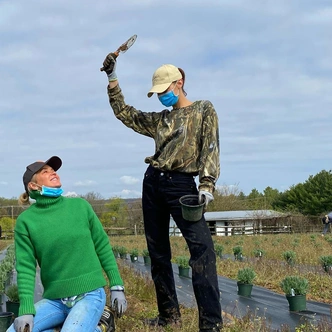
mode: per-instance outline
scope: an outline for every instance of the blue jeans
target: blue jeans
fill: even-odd
[[[324,225],[324,228],[322,234],[326,234],[328,231],[330,227],[330,224],[332,223],[328,223]]]
[[[176,172],[161,172],[149,166],[144,176],[142,201],[144,220],[145,233],[147,244],[151,259],[151,273],[155,286],[159,315],[164,318],[179,318],[180,314],[171,262],[171,252],[169,236],[169,224],[171,215],[184,236],[190,252],[190,265],[192,269],[192,282],[198,308],[200,331],[211,330],[222,325],[220,298],[216,268],[216,257],[211,234],[204,217],[198,222],[192,222],[183,220],[179,198],[185,195],[198,194],[193,174],[187,174]]]
[[[60,299],[55,300],[43,299],[35,304],[36,312],[34,319],[34,324],[32,332],[53,332],[55,327],[63,324],[60,332],[100,332],[100,330],[97,326],[103,312],[104,307],[106,303],[106,295],[103,288],[100,288],[87,293],[85,297],[76,303],[72,308],[68,308]],[[12,324],[6,332],[15,332],[14,326]]]

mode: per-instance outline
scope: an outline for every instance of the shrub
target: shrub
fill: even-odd
[[[237,278],[238,282],[246,284],[252,284],[254,279],[255,279],[256,275],[255,271],[251,268],[249,267],[245,267],[247,268],[243,268],[239,270],[238,269]]]
[[[286,261],[289,264],[293,264],[295,261],[296,257],[296,253],[293,251],[287,251],[283,252],[283,257]]]
[[[308,280],[302,277],[296,276],[287,276],[281,281],[280,285],[285,294],[289,296],[300,295],[305,295],[307,292],[309,288],[309,284]]]
[[[235,259],[236,260],[242,261],[243,259],[243,257],[242,246],[235,246],[234,248],[233,246],[233,251]]]
[[[327,267],[332,266],[332,255],[327,255],[329,256],[320,256],[319,259],[323,267]]]
[[[256,248],[258,249],[254,249],[253,253],[255,257],[262,257],[265,253],[266,252],[262,249]]]
[[[148,249],[143,249],[142,252],[142,256],[144,257],[148,257],[149,256],[149,252]]]
[[[135,249],[132,249],[129,253],[131,256],[138,257],[139,252],[137,248],[133,248]]]
[[[0,220],[0,225],[2,229],[2,231],[9,231],[13,230],[14,224],[13,219],[8,217],[1,217]]]
[[[177,256],[175,259],[175,263],[180,267],[184,268],[188,268],[190,267],[189,264],[189,257],[185,256]]]
[[[220,244],[215,244],[214,246],[216,255],[221,258],[223,253],[224,247]]]
[[[119,246],[117,245],[113,245],[112,248],[113,252],[118,252],[119,248]]]
[[[235,246],[234,248],[233,246],[233,251],[234,255],[238,255],[243,254],[243,250],[242,246]]]
[[[19,297],[18,288],[16,284],[11,284],[5,292],[5,294],[8,298],[9,301],[14,302],[19,302]]]
[[[119,246],[118,248],[118,252],[120,256],[126,255],[127,253],[127,248],[123,246]]]

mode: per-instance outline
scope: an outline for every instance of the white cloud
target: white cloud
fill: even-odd
[[[141,197],[141,192],[132,190],[128,190],[124,189],[125,190],[122,190],[119,196],[123,198],[136,198]]]
[[[140,180],[131,176],[122,176],[120,179],[122,183],[126,184],[127,185],[131,185],[136,184],[141,181]]]
[[[144,111],[158,111],[162,108],[157,98],[146,98],[153,71],[163,63],[173,63],[184,69],[187,77],[185,86],[190,100],[207,99],[212,101],[219,116],[221,156],[221,175],[218,183],[237,184],[245,193],[254,188],[262,191],[265,187],[286,188],[295,183],[305,181],[309,175],[331,168],[332,158],[327,153],[332,144],[329,131],[331,127],[332,47],[330,39],[332,7],[324,1],[295,1],[205,0],[156,2],[151,0],[110,3],[106,1],[91,2],[86,0],[58,1],[54,2],[37,0],[29,1],[18,0],[14,2],[8,0],[0,2],[0,31],[1,37],[0,72],[0,89],[2,94],[0,102],[0,155],[2,156],[0,174],[0,196],[11,197],[19,195],[22,190],[22,175],[28,163],[58,154],[63,160],[63,165],[59,172],[65,189],[82,195],[89,191],[99,192],[103,197],[141,195],[141,180],[147,166],[144,162],[145,157],[154,154],[154,140],[133,132],[116,119],[108,104],[105,74],[99,71],[104,57],[134,33],[139,34],[136,43],[126,54],[120,54],[116,71],[127,102]]]

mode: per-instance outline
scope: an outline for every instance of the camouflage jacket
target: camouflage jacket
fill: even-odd
[[[128,127],[141,134],[150,137],[154,139],[156,150],[153,156],[146,157],[145,162],[160,170],[167,171],[175,171],[187,173],[197,173],[199,176],[199,189],[208,191],[212,193],[215,189],[215,185],[220,173],[219,146],[219,139],[218,118],[215,110],[211,102],[207,101],[197,101],[186,107],[175,109],[171,111],[166,109],[160,112],[142,112],[125,103],[123,95],[119,86],[117,86],[112,89],[108,89],[109,101],[116,117]]]

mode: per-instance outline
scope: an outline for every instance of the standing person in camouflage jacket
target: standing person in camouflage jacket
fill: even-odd
[[[220,331],[222,324],[220,297],[216,269],[216,258],[211,235],[204,216],[197,222],[191,222],[183,219],[179,199],[185,195],[199,195],[199,202],[205,202],[206,207],[212,200],[216,182],[220,174],[218,119],[213,105],[208,101],[189,101],[184,90],[185,76],[183,70],[172,65],[164,65],[157,69],[153,75],[151,89],[148,93],[148,98],[156,93],[161,103],[172,110],[165,109],[160,112],[142,112],[126,104],[118,82],[116,72],[116,56],[110,52],[103,64],[109,81],[108,90],[109,101],[116,117],[128,127],[141,134],[153,138],[155,142],[155,153],[144,160],[149,166],[144,175],[142,200],[146,240],[151,259],[151,270],[156,292],[159,313],[158,317],[145,321],[149,326],[181,325],[179,305],[177,298],[171,262],[171,251],[169,237],[169,223],[171,215],[184,236],[190,251],[190,264],[192,268],[192,281],[199,312],[199,331]],[[195,176],[199,176],[198,190],[195,181]]]

